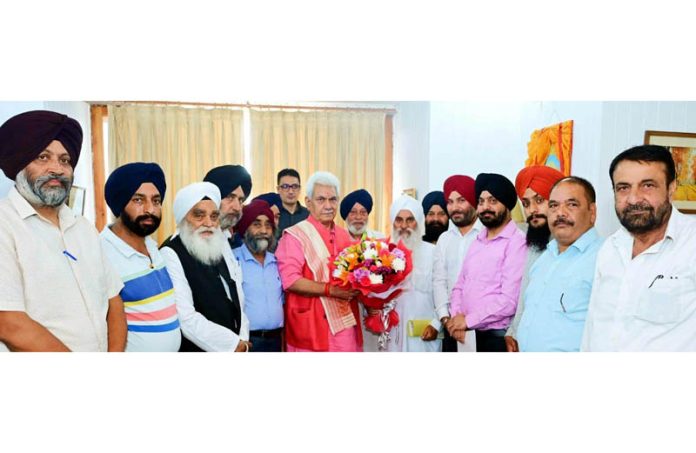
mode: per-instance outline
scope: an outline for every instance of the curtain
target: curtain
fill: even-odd
[[[167,186],[162,212],[162,222],[155,239],[160,243],[174,232],[176,227],[172,207],[177,190],[193,182],[201,181],[210,168],[226,164],[241,164],[243,160],[243,111],[224,108],[188,108],[176,106],[161,106],[137,104],[108,106],[109,131],[108,162],[107,175],[115,168],[130,162],[156,162],[161,166],[165,174]]]
[[[368,227],[385,232],[390,230],[388,217],[392,191],[391,178],[387,176],[385,144],[385,113],[364,111],[282,111],[252,109],[250,113],[252,177],[256,193],[276,191],[276,175],[283,168],[294,168],[300,173],[303,187],[311,174],[317,171],[328,171],[336,175],[340,181],[341,196],[361,188],[365,189],[373,196],[374,204]],[[338,214],[337,223],[345,225]],[[299,198],[304,206],[304,195]]]

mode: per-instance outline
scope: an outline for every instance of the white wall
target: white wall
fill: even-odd
[[[426,102],[400,102],[395,105],[397,112],[394,118],[393,151],[393,198],[398,197],[404,189],[416,188],[418,198],[422,198],[429,190],[428,177],[428,169],[430,162],[428,153],[431,118],[430,103]]]
[[[57,102],[0,102],[0,125],[16,114],[31,110],[50,110],[65,114],[73,118],[79,122],[83,130],[83,140],[82,149],[74,177],[74,185],[86,188],[85,217],[94,223],[95,214],[93,184],[90,113],[88,104],[84,102]],[[4,197],[14,183],[2,174],[0,178],[0,197]]]

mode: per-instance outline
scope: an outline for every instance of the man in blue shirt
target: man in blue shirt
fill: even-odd
[[[546,250],[533,265],[530,271],[529,285],[524,294],[524,307],[517,335],[520,351],[579,351],[593,282],[596,257],[602,242],[594,226],[596,216],[595,191],[591,184],[583,178],[571,176],[557,181],[551,191],[548,203],[548,222],[553,238]]]
[[[253,200],[250,204],[244,207],[241,219],[236,227],[236,231],[243,239],[243,245],[233,251],[242,268],[242,285],[245,298],[245,311],[250,323],[250,340],[254,346],[252,352],[282,352],[282,330],[284,323],[283,308],[284,296],[276,259],[269,249],[274,249],[276,240],[274,216],[268,203],[262,200]]]

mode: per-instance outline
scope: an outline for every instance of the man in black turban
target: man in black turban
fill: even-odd
[[[434,191],[429,193],[423,198],[422,203],[423,210],[425,217],[425,234],[423,240],[432,244],[436,244],[439,236],[447,230],[449,225],[449,217],[447,211],[447,205],[443,191]]]
[[[475,195],[479,203],[478,208],[478,215],[482,224],[490,230],[498,231],[505,227],[511,219],[511,212],[514,208],[517,202],[517,196],[514,184],[503,175],[488,173],[482,173],[477,176],[475,183]]]
[[[31,351],[124,351],[127,329],[122,300],[119,293],[123,285],[118,274],[105,258],[94,226],[65,205],[73,180],[73,171],[78,159],[82,142],[82,131],[78,122],[60,113],[45,111],[31,111],[12,117],[0,127],[0,168],[16,183],[5,199],[0,200],[0,263],[0,350]]]
[[[210,182],[217,186],[220,191],[221,196],[220,213],[220,227],[225,233],[232,248],[240,247],[243,243],[242,239],[239,235],[235,235],[233,229],[241,218],[242,214],[243,203],[251,193],[252,185],[251,177],[247,170],[241,165],[223,165],[212,169],[204,176],[204,182]]]

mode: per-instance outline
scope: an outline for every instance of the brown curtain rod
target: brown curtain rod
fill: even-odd
[[[289,105],[244,104],[226,103],[211,103],[189,102],[161,101],[88,101],[92,105],[111,105],[134,104],[157,105],[195,106],[210,107],[231,107],[248,108],[271,109],[306,110],[326,110],[349,111],[358,111],[381,112],[392,115],[396,113],[396,109],[384,108],[372,108],[366,107],[362,108],[348,107],[297,106]]]

